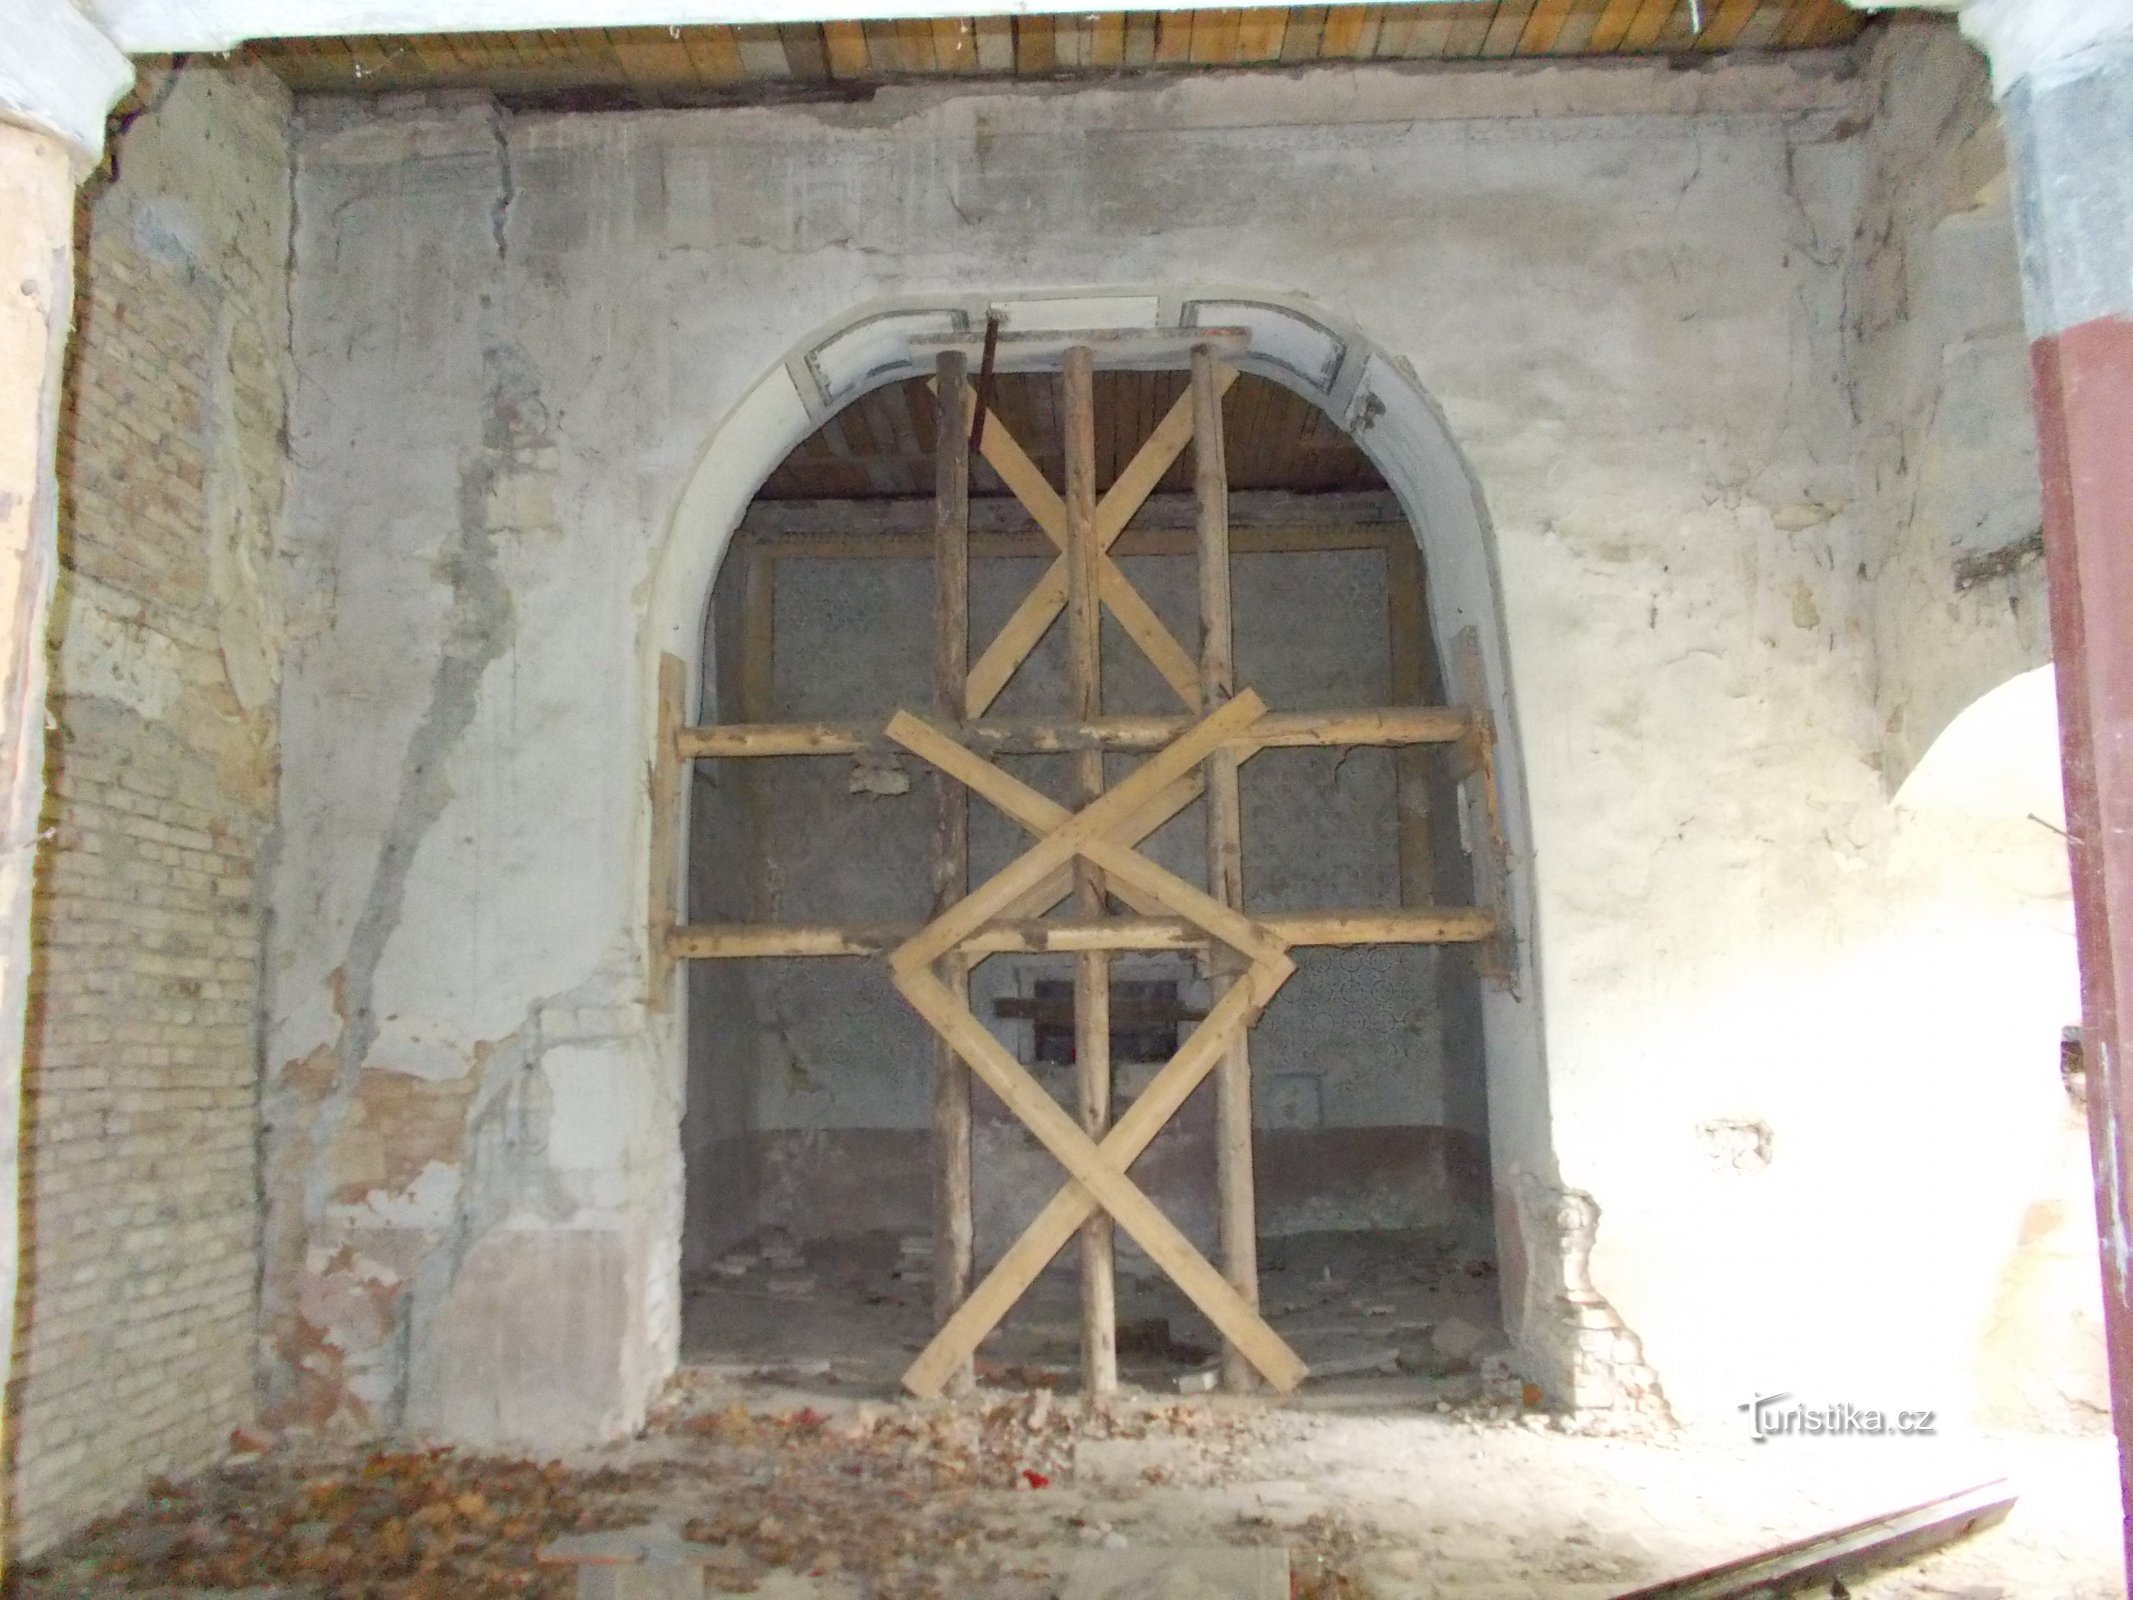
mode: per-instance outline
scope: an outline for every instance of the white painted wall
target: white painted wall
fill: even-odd
[[[437,1328],[510,1355],[515,1391],[408,1420],[476,1435],[568,1432],[626,1419],[673,1346],[679,1047],[638,1011],[648,662],[691,638],[718,545],[765,470],[812,425],[783,364],[803,337],[882,300],[1091,289],[1178,294],[1208,280],[1299,296],[1364,334],[1417,385],[1381,375],[1367,433],[1422,529],[1441,637],[1480,627],[1492,700],[1516,741],[1507,773],[1524,958],[1520,1000],[1491,1007],[1491,1110],[1499,1184],[1527,1171],[1593,1194],[1602,1210],[1593,1270],[1688,1417],[1721,1420],[1754,1387],[1960,1408],[1981,1314],[2026,1201],[2005,1110],[2055,1058],[2036,1014],[1965,1027],[1980,989],[1914,957],[1941,896],[1886,801],[1842,326],[1867,97],[1826,63],[1800,60],[1677,71],[1625,63],[1486,74],[1339,71],[1058,92],[894,90],[865,104],[502,121],[480,106],[314,109],[300,182],[294,526],[306,552],[285,689],[285,813],[270,1071],[324,1052],[363,1070],[480,1078],[472,1104],[519,1109],[479,1207],[447,1207],[415,1228],[362,1230],[334,1213],[322,1178],[307,1203],[317,1250],[394,1263]],[[637,1341],[599,1396],[568,1393],[579,1367],[526,1329],[565,1288],[527,1267],[520,1300],[462,1294],[455,1267],[504,1237],[548,1234],[601,1244],[627,1305],[586,1336]],[[1427,392],[1486,496],[1487,540],[1441,511],[1472,500],[1457,456],[1421,477]],[[553,1159],[555,1124],[596,1082],[611,1099],[591,1166]],[[1700,1125],[1722,1117],[1768,1123],[1774,1159],[1750,1173],[1716,1159]],[[578,1046],[547,1089],[549,1049]],[[1496,655],[1494,575],[1510,648]]]

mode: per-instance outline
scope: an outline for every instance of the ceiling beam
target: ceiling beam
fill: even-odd
[[[884,0],[315,0],[296,6],[285,0],[84,0],[84,8],[128,54],[226,50],[262,38],[455,33],[716,24],[785,24],[859,21],[881,17]],[[978,13],[989,16],[1086,14],[1088,0],[985,0]],[[1233,0],[1228,7],[1197,0],[1124,0],[1113,11],[1207,10],[1285,6],[1289,0]],[[912,20],[971,17],[970,0],[895,0],[894,14]],[[1421,4],[1451,4],[1457,0],[1417,0]]]

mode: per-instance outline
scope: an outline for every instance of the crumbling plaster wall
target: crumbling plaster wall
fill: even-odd
[[[287,93],[264,71],[198,65],[143,74],[144,112],[112,138],[110,169],[89,179],[80,215],[78,318],[67,369],[60,453],[60,572],[53,618],[50,772],[37,890],[26,1082],[25,1263],[11,1421],[13,1534],[32,1550],[133,1495],[151,1474],[188,1472],[215,1460],[256,1409],[257,1131],[265,867],[271,848],[278,766],[279,598],[292,167]]]
[[[686,1241],[692,1268],[760,1224],[805,1237],[930,1228],[931,1031],[895,994],[879,961],[752,962],[697,980],[686,1129],[723,1122],[736,1139],[683,1136],[693,1157],[741,1166],[729,1174],[691,1174]],[[1489,1226],[1481,1053],[1447,1053],[1438,966],[1455,963],[1471,984],[1467,951],[1399,948],[1298,952],[1298,971],[1263,1018],[1254,1040],[1261,1232],[1440,1226],[1477,1245]],[[724,876],[752,880],[756,918],[787,923],[922,920],[930,901],[933,777],[920,761],[869,759],[702,765],[694,869],[710,921],[748,898],[720,890]],[[932,571],[924,560],[785,560],[775,561],[774,701],[746,719],[848,720],[930,703]],[[1397,905],[1400,887],[1393,756],[1386,750],[1263,753],[1242,772],[1248,908],[1273,911]],[[1239,677],[1285,710],[1381,705],[1392,697],[1386,554],[1369,548],[1235,558]],[[1012,1241],[1051,1192],[1052,1160],[979,1085],[976,1196],[981,1266]],[[1137,1169],[1156,1199],[1206,1249],[1214,1245],[1212,1090],[1200,1094]],[[1125,557],[1123,569],[1179,639],[1197,638],[1198,604],[1189,557]],[[1119,628],[1105,624],[1105,710],[1164,713],[1176,697]],[[1068,704],[1064,634],[1052,631],[994,705],[1005,716],[1061,715]],[[1042,573],[1037,561],[979,560],[973,576],[973,637],[989,639]],[[980,1018],[1040,977],[1072,979],[1072,958],[992,958],[973,975],[973,1003]],[[1148,842],[1153,858],[1194,882],[1204,876],[1204,810],[1195,804]],[[973,881],[982,881],[1026,847],[1028,836],[983,804],[972,815]],[[1208,1003],[1189,957],[1141,957],[1117,963],[1120,979],[1169,978],[1189,1005]],[[1056,799],[1070,799],[1068,759],[1019,757],[1003,764]],[[1002,1043],[1028,1061],[1030,1025],[993,1020]],[[1072,1069],[1038,1066],[1038,1074],[1071,1105]],[[1457,851],[1457,817],[1436,818],[1438,838]],[[1131,1092],[1148,1070],[1120,1063],[1121,1092]],[[736,587],[738,559],[721,574],[720,590]],[[1154,1270],[1129,1247],[1128,1269]]]
[[[299,604],[318,613],[285,678],[284,858],[276,882],[267,1297],[278,1397],[299,1414],[519,1438],[624,1426],[674,1351],[681,1069],[674,1024],[640,1009],[646,594],[675,500],[713,429],[802,336],[886,295],[1252,283],[1316,300],[1410,364],[1469,456],[1492,522],[1533,836],[1516,840],[1539,910],[1521,929],[1545,1029],[1547,1138],[1505,1139],[1538,1090],[1490,1100],[1513,1318],[1537,1367],[1568,1383],[1560,1326],[1606,1333],[1611,1299],[1688,1417],[1729,1421],[1744,1391],[1779,1384],[1959,1408],[1963,1363],[1917,1356],[1974,1345],[1992,1284],[1965,1231],[2020,1216],[1993,1091],[2005,1037],[1949,1026],[1928,1054],[1910,1048],[1919,1012],[1948,1006],[1936,973],[1859,959],[1908,926],[1886,795],[1843,329],[1868,93],[1845,59],[1796,58],[1683,69],[1620,63],[1464,73],[1368,69],[1073,89],[892,89],[863,104],[589,117],[507,117],[478,102],[312,108],[303,147],[296,303]],[[1589,1250],[1590,1286],[1550,1256],[1561,1240]]]
[[[1853,407],[1861,429],[1859,500],[1869,574],[1886,779],[1893,793],[1948,723],[1981,694],[2050,658],[2029,357],[2023,321],[2003,140],[1982,57],[1950,27],[1916,18],[1892,22],[1878,37],[1866,75],[1877,102],[1861,144],[1865,163],[1856,232],[1847,266]]]

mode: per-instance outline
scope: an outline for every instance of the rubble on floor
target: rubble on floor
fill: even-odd
[[[1287,1552],[1292,1600],[1595,1600],[1881,1508],[1918,1485],[1930,1492],[1975,1465],[1946,1443],[1896,1454],[1882,1440],[1825,1441],[1812,1449],[1738,1442],[1730,1452],[1532,1430],[1544,1416],[1478,1404],[1450,1412],[1313,1410],[1249,1398],[1129,1394],[1095,1411],[1053,1390],[982,1390],[960,1403],[902,1403],[750,1382],[689,1370],[641,1437],[557,1464],[411,1450],[362,1453],[290,1445],[154,1493],[21,1571],[19,1600],[75,1600],[86,1595],[198,1600],[244,1590],[256,1600],[563,1600],[574,1592],[570,1568],[536,1564],[536,1551],[574,1533],[647,1528],[718,1550],[711,1593],[841,1600],[1058,1600],[1088,1555],[1251,1547]],[[2032,1486],[2011,1521],[1913,1568],[1853,1587],[1860,1600],[2105,1599],[2119,1589],[2114,1457],[2105,1439],[1991,1446],[1988,1457]]]

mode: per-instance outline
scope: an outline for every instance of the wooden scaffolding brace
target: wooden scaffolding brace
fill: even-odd
[[[1293,1389],[1306,1367],[1259,1314],[1248,1030],[1293,971],[1292,945],[1493,942],[1499,919],[1483,907],[1436,907],[1409,888],[1404,908],[1253,916],[1245,913],[1237,769],[1263,748],[1305,746],[1462,746],[1462,776],[1480,776],[1492,834],[1495,804],[1485,715],[1416,703],[1351,711],[1277,713],[1235,682],[1227,489],[1221,409],[1243,333],[1198,329],[1171,353],[1190,362],[1191,385],[1100,499],[1096,493],[1093,370],[1097,339],[1068,343],[1059,375],[1066,491],[1058,494],[996,416],[979,414],[969,386],[969,341],[936,340],[935,653],[932,717],[901,710],[883,724],[688,724],[683,664],[662,660],[652,796],[652,1005],[667,1006],[677,959],[884,955],[896,988],[937,1034],[935,1288],[937,1331],[902,1380],[921,1397],[967,1388],[977,1348],[1071,1238],[1080,1237],[1085,1392],[1100,1395],[1117,1387],[1113,1226],[1123,1227],[1222,1333],[1224,1386]],[[932,919],[921,925],[683,924],[679,904],[682,774],[691,760],[859,753],[902,749],[937,768]],[[1006,951],[1074,954],[1078,1118],[1071,1117],[970,1009],[969,973],[985,956]],[[1112,952],[1201,951],[1213,994],[1207,1015],[1121,1116],[1112,1117],[1109,1001]],[[1064,1168],[1067,1182],[974,1288],[969,1077],[974,1072]],[[1201,649],[1189,654],[1117,566],[1109,551],[1188,443],[1194,447]],[[1058,553],[975,664],[969,660],[969,452],[974,444]],[[1128,1176],[1132,1164],[1210,1074],[1216,1081],[1220,1270],[1216,1270]],[[1104,715],[1098,622],[1107,609],[1180,699],[1183,715]],[[1071,706],[1065,720],[988,718],[992,703],[1062,613],[1066,619]],[[973,891],[969,885],[968,796],[974,792],[1036,837],[1026,852]],[[1203,890],[1157,865],[1137,848],[1157,827],[1205,796],[1208,882]],[[1076,808],[1062,806],[999,768],[993,755],[1068,751],[1074,758]],[[1396,614],[1414,681],[1396,685],[1418,701],[1421,618]],[[1107,790],[1105,753],[1147,753],[1142,766]],[[1048,915],[1070,897],[1073,916]],[[1136,915],[1110,915],[1112,898]]]

